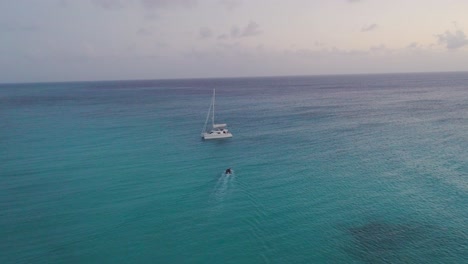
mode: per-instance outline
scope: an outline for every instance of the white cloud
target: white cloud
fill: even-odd
[[[367,32],[375,30],[378,28],[378,25],[374,23],[373,24],[365,26],[362,27],[361,32]]]
[[[262,32],[259,27],[259,26],[256,22],[252,21],[250,21],[244,28],[240,29],[236,26],[231,27],[230,36],[233,38],[249,37],[254,36],[260,35]]]
[[[259,26],[256,22],[252,21],[250,21],[246,27],[242,30],[241,36],[244,37],[255,36],[261,34],[261,32],[259,28]]]
[[[389,56],[403,51],[406,49],[402,48],[394,49],[390,48],[383,44],[378,45],[370,46],[368,50],[366,51],[368,55],[373,56]]]
[[[199,33],[200,38],[206,39],[207,38],[211,38],[213,34],[211,29],[204,27],[202,28],[200,28]]]
[[[439,34],[436,36],[438,39],[439,44],[441,44],[445,45],[447,49],[451,50],[455,50],[463,47],[467,45],[468,45],[468,40],[464,32],[460,30],[454,31],[456,32],[447,31],[443,34]]]
[[[419,49],[423,48],[422,45],[416,42],[413,42],[411,43],[405,48],[409,49],[413,49],[413,50],[415,49]]]

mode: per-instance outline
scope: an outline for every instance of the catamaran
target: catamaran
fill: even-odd
[[[213,94],[211,102],[206,119],[204,127],[201,134],[202,138],[206,140],[209,139],[216,139],[229,138],[233,136],[229,131],[227,128],[227,124],[216,124],[215,121],[215,89],[213,89]],[[212,126],[212,127],[210,131],[207,130],[207,125],[211,114]]]

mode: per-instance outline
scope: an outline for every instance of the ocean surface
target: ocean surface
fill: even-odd
[[[169,80],[18,84],[0,84],[0,263],[365,263],[468,263],[468,73],[409,74]],[[216,121],[228,124],[234,137],[226,140],[202,141],[200,135],[210,103],[213,88],[216,88]],[[235,171],[230,177],[222,174],[229,166]]]

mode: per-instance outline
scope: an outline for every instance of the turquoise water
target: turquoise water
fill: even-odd
[[[142,81],[131,81],[0,85],[0,253],[0,263],[467,263],[468,256],[468,73],[431,74],[369,75]],[[200,136],[214,87],[217,92],[217,121],[229,123],[234,138],[225,140],[201,141]],[[230,166],[235,170],[232,176],[224,176],[223,171]]]

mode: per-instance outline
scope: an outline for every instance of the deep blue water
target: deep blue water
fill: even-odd
[[[468,73],[432,73],[428,74],[405,74],[176,80],[22,84],[0,84],[0,263],[468,263]],[[217,121],[228,123],[234,137],[226,140],[202,141],[200,136],[214,87],[217,92]],[[228,177],[221,173],[230,166],[236,173]]]

